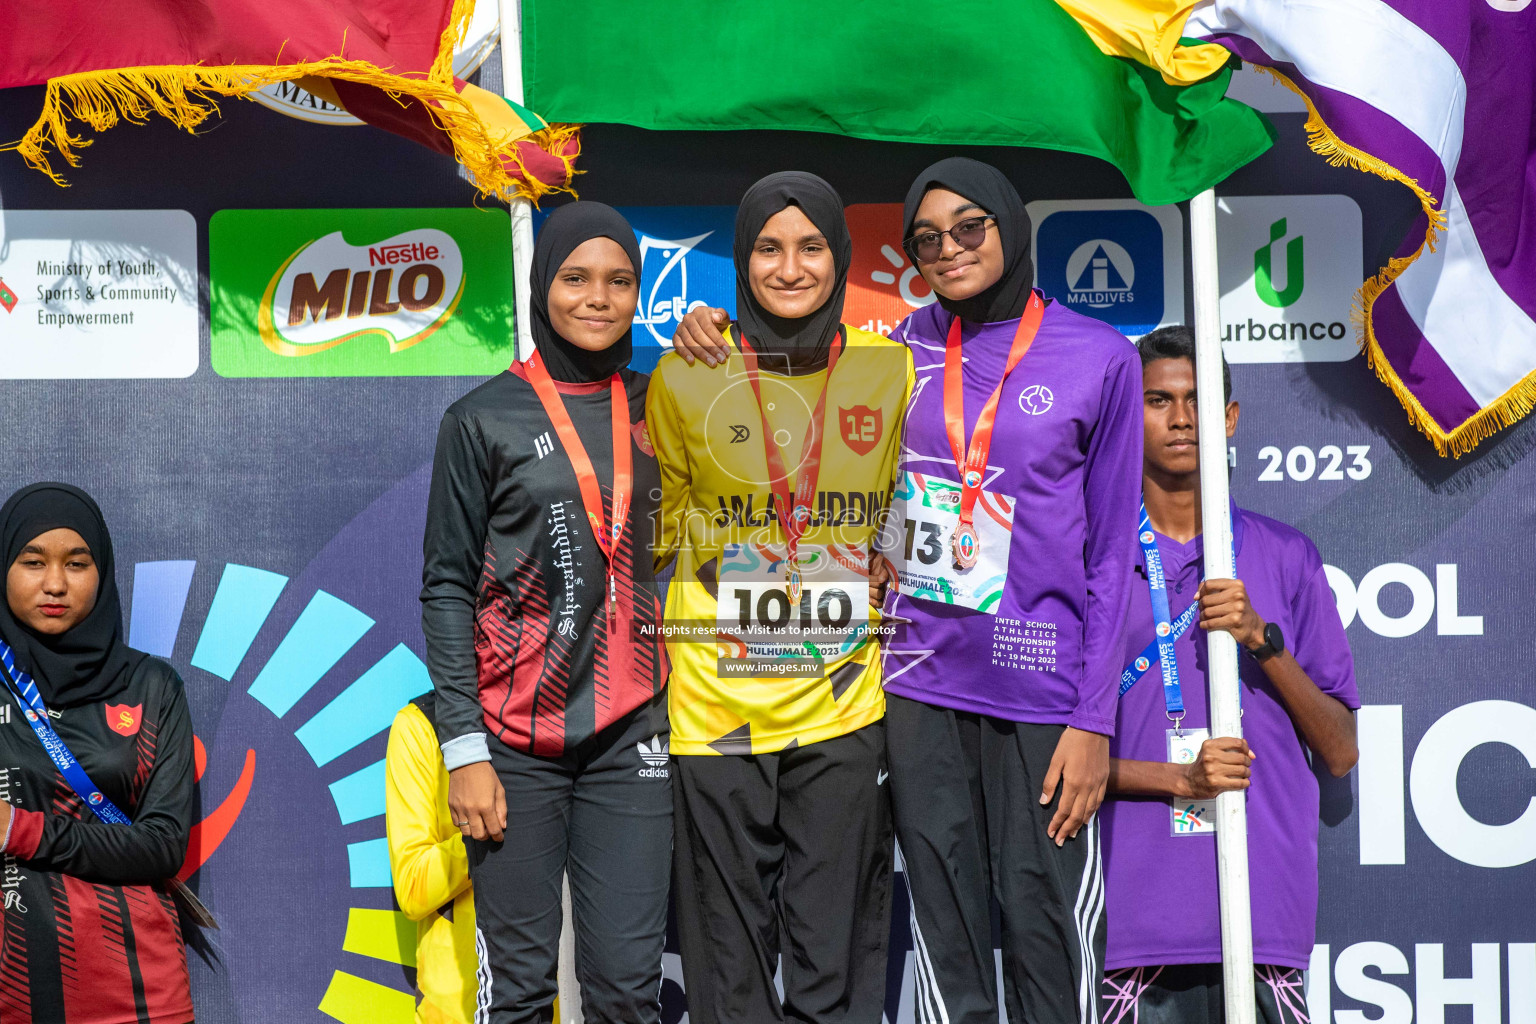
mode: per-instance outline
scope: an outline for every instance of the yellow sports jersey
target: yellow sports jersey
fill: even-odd
[[[668,685],[673,755],[763,754],[841,736],[880,719],[884,711],[877,611],[868,604],[867,559],[898,473],[903,415],[915,379],[907,347],[876,334],[845,326],[846,343],[828,384],[827,372],[790,376],[774,373],[771,357],[763,357],[759,378],[763,401],[760,408],[739,350],[717,368],[665,354],[650,381],[646,421],[663,479],[662,519],[658,526],[657,565],[677,559],[665,614],[672,669]],[[826,390],[820,465],[812,516],[796,557],[806,583],[798,589],[786,585],[785,538],[774,511],[763,428],[764,409],[793,489],[802,470],[802,442],[824,385]],[[759,639],[788,622],[825,630],[831,641],[783,650]]]
[[[397,713],[389,737],[386,761],[386,827],[396,899],[402,911],[417,923],[416,972],[422,999],[416,1010],[416,1024],[469,1024],[475,1019],[478,966],[473,892],[468,871],[467,854],[460,830],[452,825],[448,802],[448,780],[434,726],[414,702]],[[441,912],[451,902],[451,918]]]

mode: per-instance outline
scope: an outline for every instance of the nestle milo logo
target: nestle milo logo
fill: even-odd
[[[460,247],[448,233],[434,228],[419,228],[366,246],[351,245],[338,230],[301,246],[272,274],[258,308],[258,335],[272,353],[287,357],[307,357],[370,334],[387,340],[390,353],[400,352],[428,338],[452,315],[463,294],[466,278]]]

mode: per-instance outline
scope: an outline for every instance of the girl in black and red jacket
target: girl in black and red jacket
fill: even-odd
[[[95,502],[85,492],[66,484],[40,483],[18,490],[0,510],[0,539],[6,564],[5,601],[0,607],[0,635],[12,654],[11,680],[31,676],[53,732],[73,754],[99,793],[131,819],[131,825],[102,822],[58,770],[9,685],[0,690],[0,1020],[59,1022],[63,1024],[184,1024],[193,1018],[185,948],[175,905],[166,885],[183,863],[194,806],[193,735],[181,680],[168,664],[125,646],[110,534]]]

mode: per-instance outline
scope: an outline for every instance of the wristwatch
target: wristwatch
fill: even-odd
[[[1262,635],[1264,642],[1260,647],[1250,650],[1249,653],[1257,662],[1261,663],[1286,650],[1283,635],[1278,625],[1272,621],[1265,625]]]

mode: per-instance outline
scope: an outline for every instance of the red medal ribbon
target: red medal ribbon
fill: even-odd
[[[608,614],[610,624],[617,612],[617,583],[613,561],[619,539],[627,525],[633,482],[630,424],[628,397],[620,374],[614,373],[609,380],[611,403],[613,460],[612,519],[605,517],[600,485],[594,468],[553,380],[539,355],[535,353],[524,364],[527,376],[554,427],[575,472],[586,516],[607,565],[608,595]]]
[[[843,346],[840,330],[830,349],[825,378],[802,445],[801,468],[792,499],[782,452],[772,433],[761,391],[757,354],[745,336],[740,339],[747,375],[755,396],[760,413],[765,450],[776,514],[786,534],[786,572],[791,590],[791,602],[799,601],[799,575],[796,562],[799,541],[809,525],[819,474],[827,392]]]
[[[984,472],[988,464],[992,434],[1001,390],[1004,382],[1031,346],[1042,319],[1044,306],[1038,292],[1032,292],[1015,334],[1003,373],[980,413],[968,449],[964,439],[964,405],[961,348],[961,317],[952,320],[946,339],[944,378],[944,413],[947,434],[961,479],[962,490],[959,525],[952,539],[956,547],[956,559],[964,568],[975,562],[975,546],[978,542],[972,524],[975,504],[982,489]],[[957,550],[964,534],[971,546],[967,561]]]

